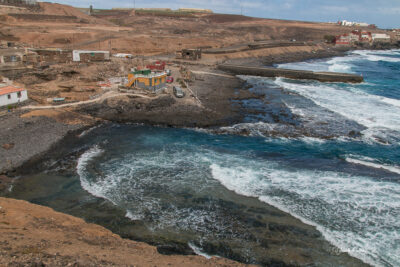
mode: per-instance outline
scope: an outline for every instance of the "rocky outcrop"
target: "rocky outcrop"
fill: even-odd
[[[48,151],[51,147],[61,141],[69,134],[79,131],[97,122],[94,120],[87,119],[86,121],[79,120],[79,114],[63,111],[65,112],[44,111],[43,114],[28,114],[24,116],[21,111],[15,111],[11,113],[1,116],[0,121],[2,128],[0,135],[0,158],[5,160],[0,160],[0,174],[9,174],[22,165],[31,160],[38,158]],[[40,116],[45,114],[49,116]],[[51,118],[51,115],[56,115]]]

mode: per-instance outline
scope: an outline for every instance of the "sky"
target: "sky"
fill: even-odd
[[[168,0],[120,0],[116,1],[108,0],[58,0],[53,2],[71,5],[78,7],[89,7],[91,4],[95,8],[130,7],[136,6],[137,8],[150,7],[165,7],[175,9],[185,7],[210,9],[217,13],[240,14],[257,17],[267,18],[297,20],[309,21],[334,22],[341,20],[364,22],[375,24],[381,28],[400,28],[400,0]]]

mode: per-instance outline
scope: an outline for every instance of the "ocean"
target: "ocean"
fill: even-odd
[[[86,147],[77,160],[76,173],[78,183],[54,186],[51,193],[43,189],[50,176],[63,176],[59,169],[55,170],[51,168],[36,179],[42,183],[40,197],[34,198],[37,203],[54,203],[55,196],[82,189],[99,199],[105,199],[124,211],[126,217],[133,222],[142,222],[150,236],[168,232],[168,236],[179,236],[200,254],[206,255],[210,252],[201,245],[209,239],[234,240],[239,252],[251,262],[257,262],[257,255],[253,253],[254,235],[258,241],[257,231],[248,230],[239,219],[240,207],[234,205],[236,198],[251,198],[263,205],[271,205],[316,228],[324,238],[340,250],[373,266],[400,266],[400,50],[385,51],[352,51],[347,56],[296,63],[281,64],[276,67],[322,71],[332,71],[362,74],[366,82],[359,84],[323,83],[312,81],[298,81],[281,78],[240,77],[252,86],[250,90],[261,97],[232,103],[251,110],[243,123],[217,129],[180,129],[134,125],[112,124],[98,127],[82,135]],[[318,266],[330,265],[320,258]],[[248,136],[234,134],[244,130]]]

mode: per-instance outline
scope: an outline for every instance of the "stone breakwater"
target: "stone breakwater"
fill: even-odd
[[[338,82],[355,83],[359,83],[363,82],[363,77],[358,75],[342,73],[324,72],[317,72],[302,70],[298,70],[282,69],[267,67],[254,67],[238,65],[232,65],[224,64],[218,66],[218,69],[232,73],[238,75],[249,75],[267,77],[283,77],[293,79],[298,79],[317,80],[323,82]]]

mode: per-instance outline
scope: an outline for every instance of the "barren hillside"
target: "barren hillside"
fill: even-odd
[[[0,31],[0,35],[36,47],[49,47],[87,49],[101,49],[145,55],[172,53],[183,48],[202,47],[222,47],[240,43],[264,40],[288,40],[295,39],[299,41],[321,41],[325,35],[331,34],[333,35],[350,31],[349,27],[342,27],[332,24],[277,20],[253,18],[238,15],[206,14],[172,16],[152,14],[139,14],[133,15],[127,11],[97,12],[94,16],[90,16],[73,7],[59,4],[41,3],[41,12],[35,12],[36,16],[21,15],[15,16],[7,16],[3,15],[1,20],[3,24]],[[53,16],[48,18],[37,16],[39,15]]]

